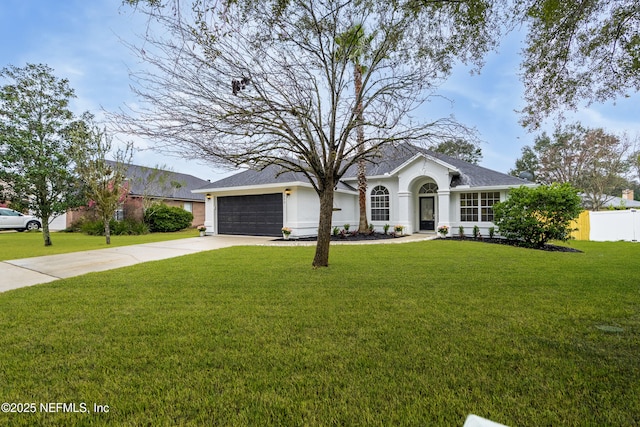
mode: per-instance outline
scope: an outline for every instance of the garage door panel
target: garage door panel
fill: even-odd
[[[280,236],[283,219],[283,206],[281,193],[274,194],[219,197],[217,201],[218,203],[218,229],[220,234],[240,234],[253,235]]]

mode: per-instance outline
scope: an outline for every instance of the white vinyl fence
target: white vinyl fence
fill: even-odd
[[[590,240],[595,241],[632,241],[636,242],[640,237],[640,211],[633,209],[628,210],[590,212],[589,218],[590,222]]]

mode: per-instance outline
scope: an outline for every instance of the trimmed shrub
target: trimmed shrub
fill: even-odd
[[[170,232],[179,231],[191,226],[193,219],[193,214],[178,207],[172,207],[162,204],[161,205],[155,206],[152,212],[149,211],[145,212],[145,223],[148,225],[151,232]]]
[[[110,225],[111,235],[141,235],[149,233],[149,228],[145,223],[129,219],[118,221],[112,219],[109,224]],[[104,222],[101,220],[88,220],[84,219],[74,223],[68,230],[76,232],[78,231],[89,235],[100,236],[104,236]]]
[[[570,237],[571,229],[571,222],[578,217],[581,211],[581,200],[576,189],[569,184],[555,184],[532,188],[523,186],[511,190],[508,199],[493,206],[494,216],[494,222],[498,227],[502,236],[522,241],[526,246],[538,248],[543,246],[550,240],[567,241]]]
[[[100,220],[88,220],[82,222],[79,227],[81,232],[85,234],[97,236],[104,236],[104,222]],[[115,225],[115,221],[110,221],[110,226]]]
[[[148,225],[141,221],[137,221],[132,219],[126,219],[122,221],[111,221],[110,224],[111,233],[114,235],[141,235],[149,233],[149,229]]]

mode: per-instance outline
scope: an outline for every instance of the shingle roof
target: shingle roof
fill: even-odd
[[[128,164],[126,173],[129,183],[129,190],[131,195],[142,195],[148,192],[147,196],[155,198],[183,200],[204,201],[206,197],[202,194],[195,194],[190,191],[196,189],[210,183],[209,182],[191,175],[177,172],[162,170],[163,178],[167,184],[165,185],[149,185],[145,192],[145,182],[149,179],[149,175],[158,169],[138,165]],[[163,177],[166,173],[166,178]]]
[[[204,185],[199,189],[213,189],[252,186],[275,184],[285,184],[295,182],[309,182],[307,176],[300,172],[283,171],[281,167],[276,165],[270,165],[261,171],[249,169],[214,182]],[[344,183],[340,183],[337,189],[355,191],[354,188]]]
[[[612,196],[606,196],[606,200],[602,208],[616,208],[622,206],[629,208],[640,208],[640,202],[633,200],[624,199],[620,197]],[[590,196],[583,193],[579,193],[580,197],[582,198],[583,202],[587,207],[591,207],[591,201]]]
[[[304,174],[297,172],[283,171],[279,166],[271,165],[260,171],[249,169],[235,174],[217,181],[202,186],[201,189],[211,189],[233,187],[238,187],[281,183],[298,182],[298,181],[307,182],[308,180]]]
[[[453,179],[451,185],[454,187],[462,185],[467,185],[471,187],[512,186],[519,186],[525,184],[530,184],[530,182],[513,176],[489,169],[430,150],[422,148],[409,144],[404,144],[397,146],[388,146],[383,149],[380,154],[380,162],[373,164],[370,163],[367,167],[367,176],[379,176],[390,173],[415,156],[420,153],[439,160],[450,165],[459,171],[459,176]],[[356,176],[357,171],[356,167],[351,167],[345,175],[345,178],[352,178]]]
[[[408,144],[403,144],[398,146],[387,146],[381,151],[378,162],[370,162],[367,166],[367,176],[380,176],[392,172],[419,153],[439,160],[450,165],[460,173],[452,181],[452,186],[467,185],[471,187],[516,186],[531,183],[525,180],[463,161],[449,156]],[[215,182],[204,185],[200,189],[210,189],[254,186],[280,183],[284,184],[294,182],[309,182],[304,174],[297,172],[283,172],[279,166],[271,165],[261,171],[253,170],[246,170]],[[358,167],[354,165],[345,173],[344,178],[348,179],[356,177]],[[349,190],[355,189],[346,183],[341,182],[338,188]]]

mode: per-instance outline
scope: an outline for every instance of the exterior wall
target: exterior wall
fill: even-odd
[[[356,228],[359,221],[359,216],[358,195],[343,193],[336,193],[334,197],[334,208],[339,210],[334,211],[332,221],[332,227],[342,227],[346,224],[352,225],[352,229]],[[316,231],[317,229],[317,223],[316,225]]]
[[[479,213],[478,221],[461,221],[460,208],[461,210],[460,195],[464,193],[478,193],[478,197],[480,198],[480,193],[489,191],[490,192],[500,192],[500,201],[506,200],[508,190],[487,188],[485,189],[472,188],[453,191],[451,192],[450,205],[450,216],[452,220],[450,224],[450,235],[458,235],[460,226],[464,227],[464,233],[467,237],[472,235],[474,226],[479,226],[481,236],[489,236],[489,227],[496,227],[493,222],[485,221],[481,221],[480,210]],[[496,236],[500,233],[496,228]],[[478,205],[478,209],[482,208]]]
[[[318,196],[313,189],[305,186],[290,186],[278,187],[224,191],[218,193],[210,192],[203,209],[205,217],[203,222],[207,229],[206,234],[218,234],[217,217],[217,197],[258,194],[262,194],[282,192],[283,196],[283,225],[292,229],[291,237],[313,236],[317,235],[320,205]],[[347,223],[352,224],[357,223],[357,195],[337,191],[334,195],[334,211],[332,221],[333,226],[341,227]]]
[[[458,226],[463,226],[465,234],[471,235],[476,224],[480,229],[480,233],[486,236],[495,223],[488,221],[481,221],[481,206],[478,206],[479,221],[461,221],[460,208],[460,193],[477,193],[479,198],[481,192],[499,192],[501,201],[506,199],[508,190],[503,187],[495,188],[450,188],[451,178],[457,171],[434,159],[418,156],[391,174],[377,177],[369,177],[367,189],[367,212],[368,222],[373,225],[376,231],[382,231],[385,225],[401,225],[408,234],[420,231],[420,188],[427,183],[437,184],[437,192],[433,194],[434,200],[435,220],[434,233],[440,225],[447,225],[451,228],[450,234],[458,234]],[[319,208],[319,199],[310,186],[297,183],[266,185],[255,188],[250,187],[232,188],[210,192],[206,205],[206,217],[204,222],[208,234],[216,234],[216,197],[235,195],[275,193],[279,191],[283,192],[283,225],[292,229],[292,236],[317,235]],[[336,192],[334,200],[334,212],[331,225],[342,228],[346,224],[357,225],[359,216],[357,193]],[[382,221],[371,221],[371,191],[379,185],[384,186],[389,192],[389,219]],[[355,188],[357,184],[356,178],[350,178],[347,182]]]
[[[78,221],[82,218],[88,217],[95,220],[95,211],[89,209],[83,206],[72,210],[67,211],[65,216],[66,224],[66,228],[70,228],[74,223]]]
[[[194,226],[196,226],[203,225],[205,221],[205,203],[203,202],[193,202],[193,211],[192,211],[194,218],[192,224]]]
[[[142,198],[136,197],[129,197],[123,202],[124,218],[133,220],[138,221],[143,221],[144,217],[144,212]]]
[[[284,215],[283,222],[284,226],[291,228],[293,237],[311,235],[317,234],[317,230],[319,217],[319,200],[314,190],[302,187],[295,187],[290,189],[291,194],[285,195],[284,200],[285,205],[283,211]]]
[[[455,218],[455,212],[451,199],[450,186],[450,169],[436,162],[418,156],[418,158],[406,165],[395,176],[371,178],[368,182],[368,198],[367,202],[369,222],[373,224],[377,231],[382,231],[385,224],[392,226],[399,225],[404,226],[404,232],[408,234],[420,232],[419,193],[421,186],[429,182],[437,184],[438,192],[434,194],[435,222],[435,229],[441,225],[450,225]],[[385,186],[389,190],[390,196],[390,213],[388,221],[370,221],[371,208],[370,204],[371,190],[379,185]]]
[[[82,216],[82,213],[77,211],[78,210],[70,210],[66,212],[65,218],[66,228],[69,228],[78,218]]]
[[[403,226],[406,233],[420,232],[419,199],[419,191],[422,186],[430,181],[438,186],[438,193],[434,194],[435,224],[436,230],[439,225],[449,224],[448,194],[450,183],[450,170],[443,165],[420,156],[402,169],[398,175],[398,199],[399,211],[397,219],[394,223]]]
[[[316,192],[312,189],[304,187],[296,187],[291,189],[291,194],[285,197],[285,215],[284,222],[285,226],[292,228],[292,236],[296,237],[317,235],[318,229],[320,206],[319,199]],[[334,192],[334,209],[332,220],[332,227],[341,227],[345,224],[357,224],[358,215],[357,212],[357,195],[340,192]]]
[[[401,214],[401,203],[399,199],[399,190],[397,177],[392,177],[388,178],[370,179],[367,184],[367,219],[370,224],[372,224],[377,232],[383,232],[384,225],[388,224],[392,227],[400,222]],[[378,186],[385,186],[389,192],[389,220],[385,221],[371,221],[371,191]],[[358,224],[359,215],[358,196],[356,196],[354,214],[355,220],[355,224]]]
[[[217,234],[216,212],[215,207],[215,199],[210,193],[206,197],[204,206],[205,214],[204,225],[206,228],[206,234],[209,235]]]
[[[52,231],[58,231],[63,230],[67,228],[66,224],[67,220],[66,218],[67,214],[66,213],[57,217],[50,221],[49,228]]]
[[[195,227],[196,226],[204,224],[205,220],[205,203],[196,201],[189,201],[186,203],[192,203],[192,210],[193,218],[191,226]],[[169,206],[178,207],[184,209],[185,201],[175,200],[166,200],[162,202]]]

